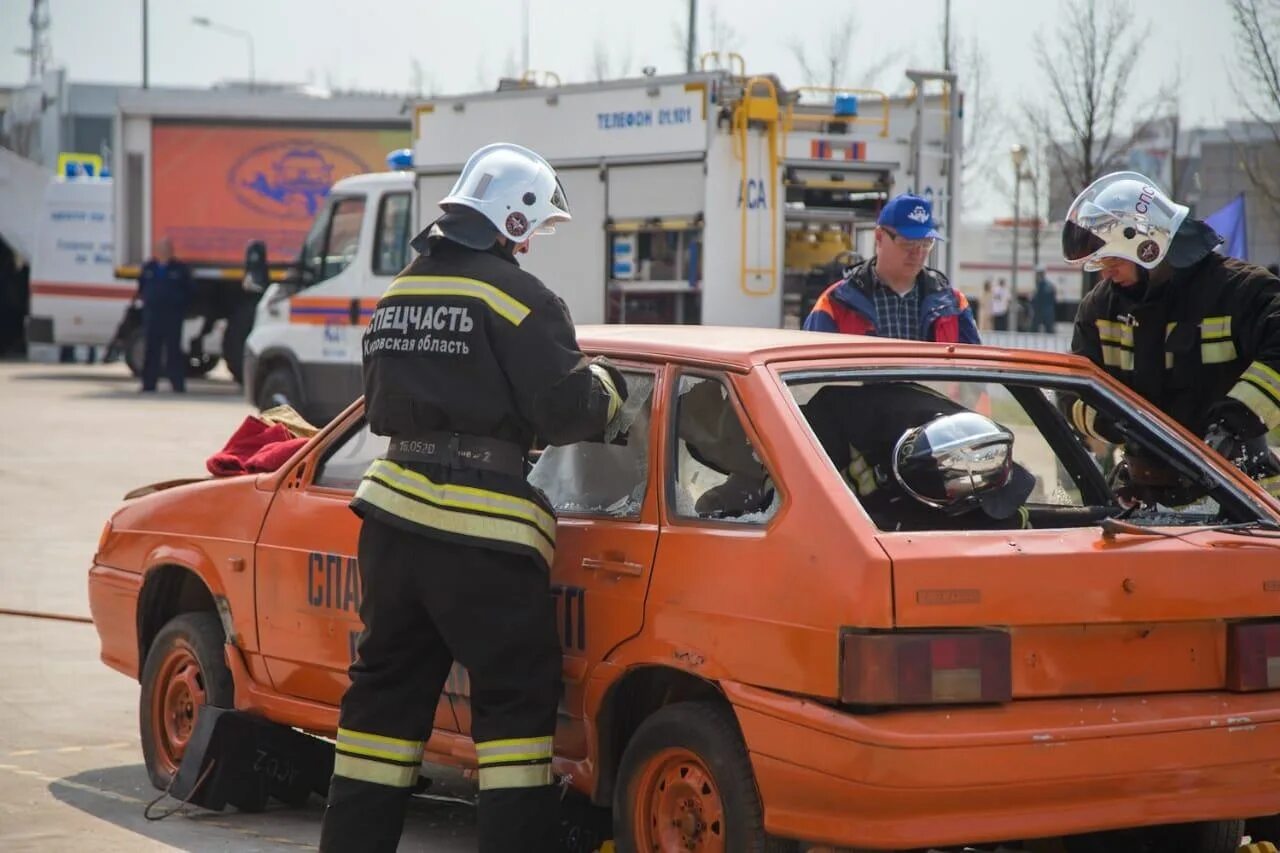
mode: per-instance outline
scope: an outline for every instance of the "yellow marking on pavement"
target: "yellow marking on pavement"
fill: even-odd
[[[37,748],[12,751],[6,754],[10,757],[19,757],[35,755],[45,753],[74,753],[89,750],[99,750],[129,748],[136,748],[138,744],[129,742],[113,742],[105,744],[91,744],[60,747]]]

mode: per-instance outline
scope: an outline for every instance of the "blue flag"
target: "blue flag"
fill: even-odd
[[[1219,248],[1220,253],[1242,260],[1247,260],[1247,234],[1245,210],[1245,195],[1242,191],[1238,196],[1222,208],[1205,218],[1205,222],[1226,240]]]

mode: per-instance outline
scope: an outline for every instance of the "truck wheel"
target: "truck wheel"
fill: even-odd
[[[129,332],[124,341],[123,354],[125,362],[132,375],[136,378],[141,378],[143,371],[146,346],[145,336],[142,328],[138,327]]]
[[[187,374],[188,378],[200,378],[205,376],[215,368],[220,360],[218,356],[205,354],[197,358],[189,356],[188,361]]]
[[[167,788],[177,770],[194,729],[200,704],[226,708],[234,707],[234,682],[224,658],[225,637],[219,618],[211,611],[184,613],[170,620],[159,632],[147,653],[142,675],[139,719],[144,762],[152,784],[159,789]]]
[[[256,307],[256,301],[250,301],[238,306],[228,319],[222,342],[222,355],[233,378],[239,384],[244,385],[243,366],[245,342],[252,329]]]
[[[261,382],[257,385],[255,404],[261,410],[269,409],[279,404],[280,397],[297,411],[303,413],[303,404],[301,392],[293,371],[287,364],[276,364],[268,368]]]
[[[1137,829],[1095,833],[1063,838],[1066,853],[1164,853],[1175,850],[1187,853],[1233,853],[1238,850],[1245,830],[1245,820],[1220,820],[1168,825]]]
[[[657,850],[705,851],[738,851],[760,853],[775,849],[763,830],[762,810],[748,754],[732,714],[727,709],[705,702],[681,702],[661,708],[641,724],[623,752],[613,803],[614,838],[618,853],[646,853]]]

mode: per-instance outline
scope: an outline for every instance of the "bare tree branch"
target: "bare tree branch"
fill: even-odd
[[[858,71],[850,73],[850,62],[859,30],[857,16],[850,10],[836,25],[828,30],[825,44],[817,51],[810,38],[794,38],[787,44],[799,68],[805,85],[836,88],[853,84],[859,87],[874,87],[876,81],[896,58],[886,52],[872,59]]]
[[[1151,28],[1137,19],[1130,3],[1101,0],[1066,0],[1056,29],[1051,33],[1038,32],[1035,39],[1039,65],[1051,96],[1046,100],[1024,102],[1022,111],[1028,128],[1040,139],[1051,170],[1062,177],[1065,192],[1073,196],[1099,176],[1115,168],[1139,134],[1148,133],[1151,121],[1167,109],[1167,99],[1163,94],[1136,113],[1130,106],[1133,72],[1138,66]],[[1127,124],[1133,115],[1132,133],[1121,133],[1121,124]]]
[[[1280,180],[1276,175],[1274,156],[1271,163],[1263,163],[1263,148],[1280,146],[1280,61],[1276,58],[1280,46],[1280,3],[1275,0],[1228,0],[1236,30],[1236,40],[1239,48],[1237,69],[1231,76],[1233,85],[1254,122],[1266,131],[1269,140],[1261,145],[1245,127],[1244,138],[1238,138],[1228,125],[1227,134],[1235,151],[1237,162],[1250,184],[1266,202],[1275,216],[1280,216]]]

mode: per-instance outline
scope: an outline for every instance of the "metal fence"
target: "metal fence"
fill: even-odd
[[[983,344],[1005,348],[1021,348],[1062,353],[1070,352],[1071,331],[1057,331],[1053,333],[1033,332],[1017,332],[988,330],[981,333]]]

